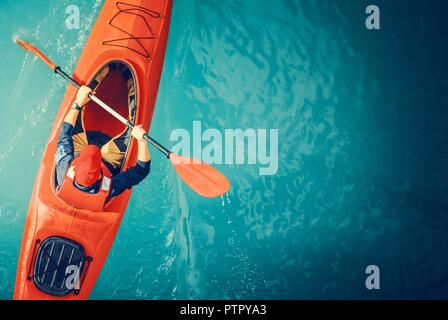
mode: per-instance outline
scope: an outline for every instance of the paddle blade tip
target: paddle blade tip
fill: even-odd
[[[29,44],[27,42],[23,41],[18,38],[16,38],[14,39],[16,44],[22,47],[23,49],[28,51],[29,47]]]

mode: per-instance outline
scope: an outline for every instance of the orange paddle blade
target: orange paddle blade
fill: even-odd
[[[170,159],[176,171],[185,183],[197,193],[202,196],[210,198],[221,196],[228,191],[230,187],[230,183],[226,177],[221,173],[208,164],[201,162],[197,160],[173,154],[170,154]]]
[[[29,43],[21,40],[19,39],[15,39],[16,43],[24,49],[24,50],[33,52],[36,56],[43,60],[52,70],[55,70],[57,66],[46,56],[38,49]]]

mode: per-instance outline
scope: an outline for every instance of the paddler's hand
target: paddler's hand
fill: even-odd
[[[83,106],[90,100],[89,95],[91,92],[92,94],[92,88],[91,90],[88,86],[82,85],[78,90],[75,102],[81,107]]]
[[[146,162],[150,161],[150,155],[148,145],[144,137],[145,137],[146,132],[142,127],[142,125],[137,125],[133,128],[132,132],[132,136],[138,141],[138,160],[142,162]]]
[[[135,125],[132,131],[132,135],[137,141],[141,142],[145,142],[145,140],[144,136],[146,133],[146,132],[142,127],[142,125]]]

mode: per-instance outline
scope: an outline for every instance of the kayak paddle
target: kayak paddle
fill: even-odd
[[[144,138],[166,156],[171,162],[180,178],[192,189],[201,196],[212,198],[222,195],[228,191],[230,187],[230,183],[224,175],[210,165],[195,159],[180,156],[175,154],[150,137],[149,135],[145,134]],[[62,77],[77,88],[82,86],[55,64],[39,50],[35,47],[27,42],[16,39],[16,43],[26,50],[32,52],[46,63],[54,72]],[[92,93],[89,96],[93,101],[104,109],[117,119],[131,129],[135,126]]]

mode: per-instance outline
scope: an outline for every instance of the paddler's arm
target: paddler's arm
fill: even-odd
[[[150,156],[148,144],[144,138],[144,136],[146,132],[142,127],[141,125],[138,125],[133,128],[132,132],[132,136],[138,141],[138,160],[142,162],[149,162],[150,160]]]
[[[139,126],[135,126],[132,132],[132,136],[138,141],[138,157],[137,164],[112,178],[111,191],[109,195],[109,199],[122,193],[124,190],[129,189],[136,185],[146,178],[150,171],[150,165],[151,163],[149,150],[148,145],[143,137],[145,133],[146,133],[140,124]]]
[[[81,86],[78,91],[76,96],[75,103],[78,107],[79,108],[81,108],[90,100],[89,95],[92,91],[88,86]],[[78,117],[80,110],[80,109],[75,108],[71,108],[64,119],[64,122],[74,126]]]
[[[71,108],[67,114],[61,127],[59,135],[57,144],[56,157],[56,178],[58,186],[61,185],[66,172],[74,158],[74,149],[72,135],[74,126],[76,122],[80,110],[75,109]],[[91,89],[83,85],[78,91],[77,96],[75,102],[81,107],[87,103],[89,99],[88,95],[91,91]]]

